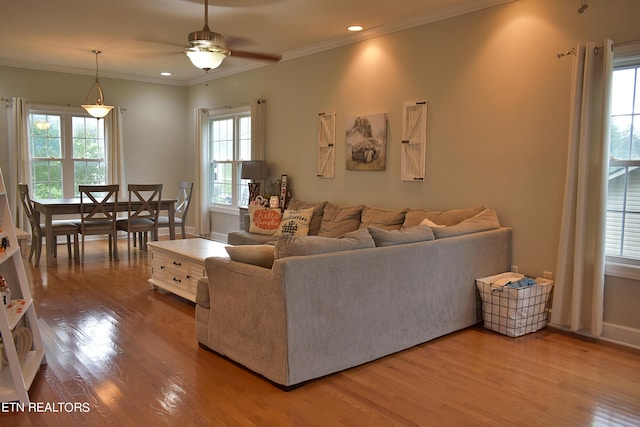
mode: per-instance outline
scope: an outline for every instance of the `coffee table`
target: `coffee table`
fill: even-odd
[[[226,244],[200,238],[148,242],[147,246],[151,256],[152,275],[148,281],[153,289],[161,288],[186,299],[195,302],[197,289],[197,285],[199,278],[206,277],[205,262],[206,257],[217,256],[224,257],[228,256],[225,248]]]

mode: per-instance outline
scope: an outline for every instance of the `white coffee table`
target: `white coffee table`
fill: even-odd
[[[207,257],[215,256],[228,257],[225,248],[226,244],[200,238],[188,239],[148,242],[147,246],[152,257],[151,261],[152,273],[151,277],[148,281],[154,289],[161,288],[191,301],[196,302],[197,283],[199,279],[206,276],[204,262]]]

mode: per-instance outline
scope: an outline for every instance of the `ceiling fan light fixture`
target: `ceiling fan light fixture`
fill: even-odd
[[[93,50],[92,53],[94,53],[96,57],[96,76],[94,84],[91,87],[87,95],[87,103],[81,106],[92,116],[96,118],[103,118],[115,107],[104,104],[104,96],[102,88],[99,81],[98,68],[98,55],[102,52],[98,50]],[[96,87],[97,95],[96,104],[88,104],[89,97],[94,89]]]
[[[195,66],[206,71],[219,67],[224,59],[229,54],[229,50],[214,46],[193,46],[185,50],[187,55],[193,64]]]

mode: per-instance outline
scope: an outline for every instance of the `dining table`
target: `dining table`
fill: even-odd
[[[81,211],[81,198],[42,199],[33,199],[34,212],[36,215],[36,221],[44,225],[44,232],[46,240],[46,254],[47,266],[51,266],[54,258],[54,245],[48,243],[54,240],[52,229],[53,219],[55,215],[80,215]],[[170,236],[171,241],[175,239],[175,207],[176,199],[163,199],[160,202],[160,210],[168,213]],[[130,204],[128,200],[118,200],[117,210],[120,212],[125,212],[129,210],[129,205],[132,209],[136,209],[142,205],[142,201],[131,201]],[[84,201],[85,211],[90,210],[93,205]],[[42,216],[44,221],[40,221],[40,216]]]

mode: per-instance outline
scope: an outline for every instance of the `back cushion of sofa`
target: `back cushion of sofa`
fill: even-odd
[[[466,219],[474,216],[483,211],[486,207],[482,206],[476,206],[476,207],[456,209],[446,210],[425,210],[409,209],[405,215],[405,219],[402,228],[407,228],[417,226],[426,218],[439,225],[451,226],[457,224]]]
[[[367,227],[377,247],[390,246],[409,243],[434,240],[434,233],[430,227],[424,225],[398,230],[386,230],[375,227]]]
[[[312,203],[303,201],[296,199],[292,199],[289,203],[287,208],[293,210],[301,210],[311,208],[313,208],[313,215],[309,224],[309,235],[318,235],[321,225],[321,220],[322,222],[324,208],[327,202],[316,203]]]
[[[468,218],[455,225],[443,227],[435,227],[432,229],[436,239],[451,237],[496,229],[501,226],[496,212],[492,209],[486,209],[470,218]]]
[[[363,205],[344,207],[337,206],[331,203],[327,203],[324,209],[320,230],[318,234],[319,236],[328,237],[338,237],[343,235],[352,231],[358,230],[360,226],[361,214],[364,207]]]
[[[362,210],[360,228],[375,227],[387,230],[400,230],[405,219],[405,215],[408,209],[394,210],[389,210],[367,207]]]
[[[316,236],[306,236],[284,235],[280,236],[275,246],[275,260],[293,256],[299,256],[310,255],[375,247],[374,241],[367,229],[361,229],[346,234],[340,238],[335,238]]]

